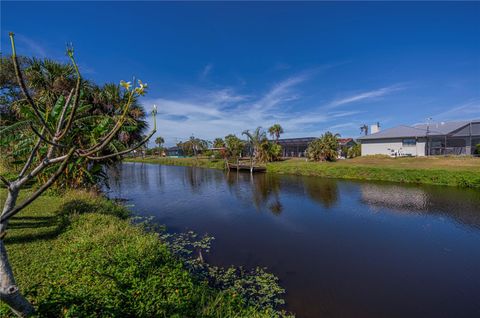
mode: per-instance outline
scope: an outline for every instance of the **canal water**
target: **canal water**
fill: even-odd
[[[286,290],[287,309],[293,311],[299,317],[480,317],[480,191],[430,186],[411,186],[389,183],[361,182],[294,176],[282,176],[266,174],[228,173],[216,170],[135,163],[126,163],[111,172],[109,197],[127,199],[136,215],[153,216],[154,220],[176,231],[193,230],[201,234],[208,233],[216,238],[207,261],[219,265],[265,266],[280,278],[280,283]]]

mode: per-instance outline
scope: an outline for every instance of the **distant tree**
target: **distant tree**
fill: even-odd
[[[281,134],[285,132],[284,131],[280,124],[273,124],[268,130],[269,133],[272,138],[275,138],[275,140],[278,144],[278,139],[279,139]]]
[[[233,134],[229,134],[224,138],[225,140],[225,145],[227,149],[227,157],[235,159],[239,157],[242,153],[245,147],[245,142]]]
[[[364,135],[368,135],[368,125],[365,124],[360,127],[361,133],[361,134],[364,133]]]
[[[225,141],[221,138],[217,138],[215,139],[214,139],[213,143],[213,147],[216,148],[221,148],[225,147]]]
[[[161,147],[164,143],[165,142],[163,137],[160,136],[155,139],[155,144],[157,144],[157,147]]]
[[[177,143],[177,147],[178,147],[183,150],[184,155],[189,156],[196,156],[200,153],[208,149],[208,145],[209,145],[208,141],[191,136],[189,140],[182,142]]]
[[[248,129],[244,131],[241,133],[247,137],[251,147],[253,151],[253,155],[257,160],[262,161],[262,144],[269,140],[268,139],[266,133],[262,128],[263,127],[258,127],[252,132],[251,133]]]
[[[339,134],[334,134],[330,132],[327,132],[320,137],[321,138],[316,139],[309,144],[307,150],[307,155],[309,160],[316,161],[336,161],[338,154],[339,144],[338,140]]]

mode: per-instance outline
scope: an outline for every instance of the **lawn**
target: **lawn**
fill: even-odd
[[[387,181],[395,182],[425,184],[429,184],[476,188],[480,188],[480,158],[466,157],[449,157],[393,158],[373,156],[374,157],[362,157],[334,162],[308,162],[303,159],[291,159],[283,161],[271,163],[267,165],[267,172],[283,174],[291,174],[351,179]]]

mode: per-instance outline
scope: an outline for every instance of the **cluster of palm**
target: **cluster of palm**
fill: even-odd
[[[281,146],[276,142],[271,142],[267,137],[267,132],[261,128],[263,127],[258,127],[252,132],[246,130],[241,134],[245,135],[248,139],[248,141],[251,148],[250,150],[252,155],[256,161],[261,162],[269,162],[277,160],[280,158],[282,150]],[[279,134],[284,131],[281,128],[279,124],[280,130],[278,134],[272,130],[271,135],[278,136],[275,141],[278,141]]]
[[[309,160],[316,161],[336,161],[338,156],[339,142],[338,140],[339,134],[334,134],[330,132],[327,132],[319,137],[321,138],[316,139],[309,144],[307,150],[307,156]]]
[[[177,143],[177,148],[178,146],[182,150],[184,155],[189,156],[195,156],[203,152],[208,149],[209,145],[209,142],[205,140],[191,136],[189,140],[182,142]]]
[[[15,73],[10,57],[1,57],[0,84],[2,95],[0,102],[0,149],[3,158],[8,160],[14,167],[23,165],[33,149],[37,136],[31,126],[35,121],[35,115],[25,99],[20,93],[20,88],[15,78]],[[39,107],[41,114],[45,119],[47,127],[53,129],[61,113],[62,108],[67,99],[71,98],[76,84],[76,77],[75,68],[70,64],[66,64],[47,59],[35,59],[21,58],[20,63],[31,96]],[[77,137],[76,144],[80,146],[87,145],[102,138],[111,129],[115,122],[122,114],[123,107],[129,98],[129,94],[118,85],[114,84],[96,85],[89,81],[81,80],[80,99],[76,117],[72,127]],[[103,149],[101,155],[105,155],[122,151],[142,139],[142,133],[146,128],[145,113],[134,96],[124,124],[109,144],[107,148]],[[59,183],[71,187],[77,187],[96,184],[105,178],[103,166],[118,161],[118,157],[93,162],[86,159],[80,159],[68,165],[65,175]],[[44,145],[35,150],[40,154],[44,154],[48,145]],[[38,176],[40,181],[49,173],[47,172]]]

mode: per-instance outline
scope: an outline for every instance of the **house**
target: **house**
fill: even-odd
[[[180,157],[184,156],[184,152],[183,151],[180,147],[176,146],[172,146],[174,147],[167,148],[166,151],[166,155],[170,157]]]
[[[349,148],[357,144],[353,138],[339,138],[338,140],[340,148]]]
[[[304,157],[307,148],[310,142],[311,142],[317,138],[311,137],[304,137],[300,138],[286,138],[278,140],[278,144],[282,147],[283,157]]]
[[[440,155],[470,155],[474,153],[475,146],[480,143],[480,120],[474,120],[470,121],[462,121],[421,124],[410,126],[403,125],[381,131],[364,136],[357,139],[361,144],[361,150],[362,156],[380,154],[394,156],[417,156]]]
[[[278,143],[282,148],[282,157],[305,157],[306,151],[309,144],[317,138],[311,137],[304,137],[300,138],[295,138],[279,139]],[[339,152],[356,144],[353,138],[338,138],[340,148]]]

